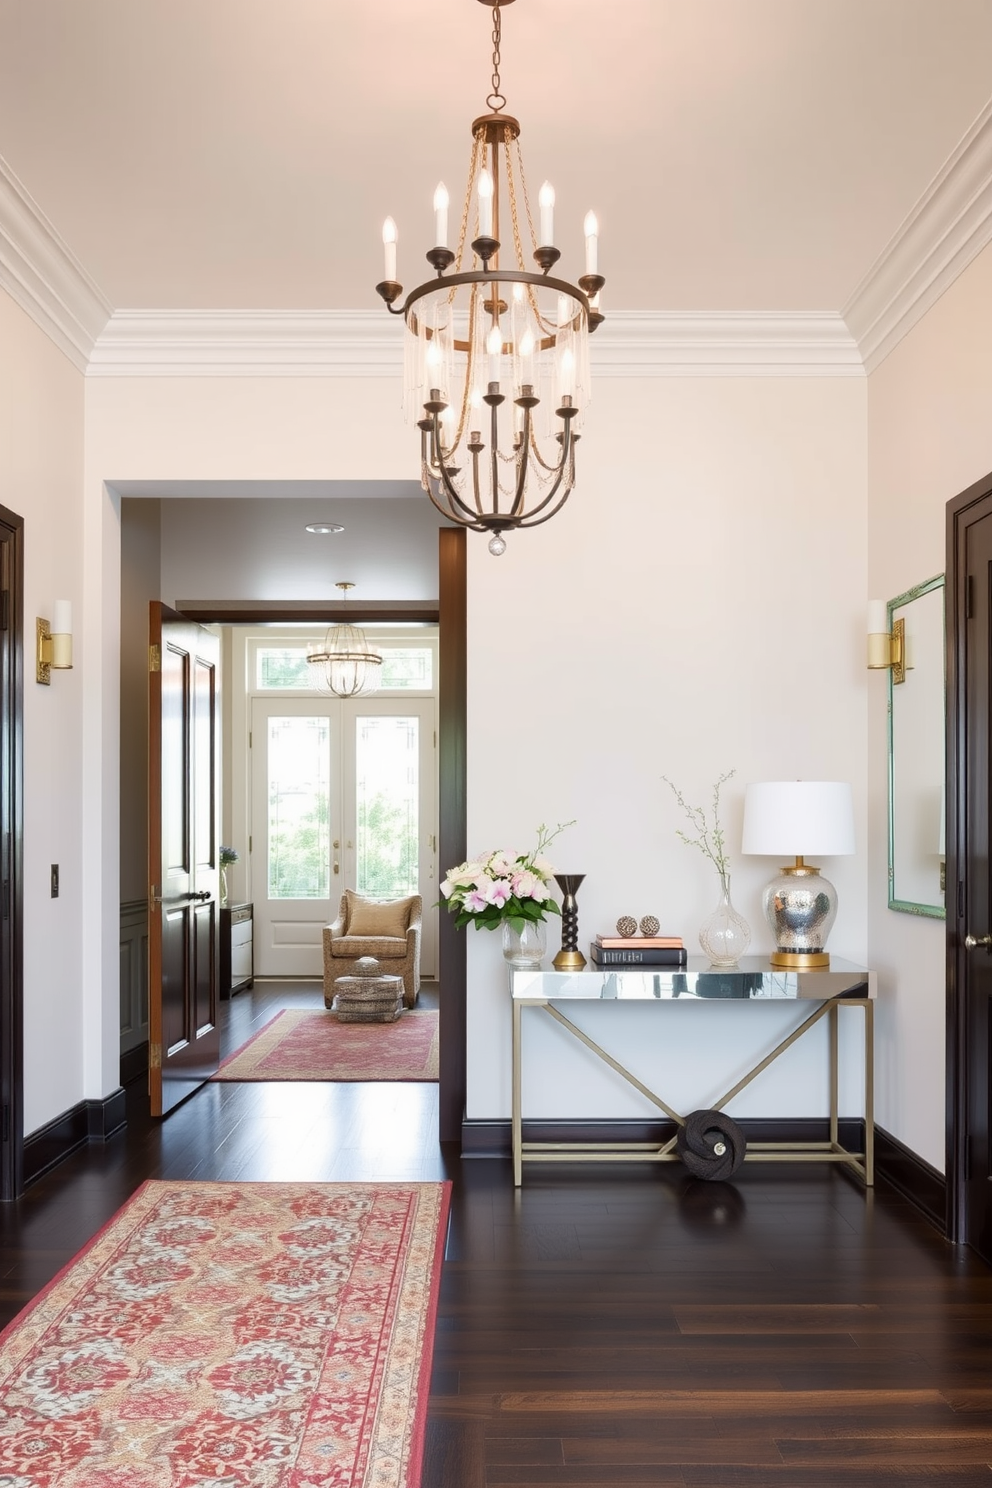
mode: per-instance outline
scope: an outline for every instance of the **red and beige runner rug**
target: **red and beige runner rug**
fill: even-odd
[[[360,1488],[415,1488],[419,1483],[436,1305],[449,1186],[441,1183],[351,1184],[152,1182],[146,1183],[86,1248],[0,1336],[0,1482],[26,1488]]]
[[[438,1081],[438,1013],[432,1010],[407,1012],[394,1023],[341,1024],[330,1011],[282,1011],[248,1042],[223,1061],[213,1079],[223,1081]]]

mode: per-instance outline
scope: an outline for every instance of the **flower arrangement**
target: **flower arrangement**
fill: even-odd
[[[547,847],[571,822],[557,825],[552,832],[543,824],[538,827],[538,845],[529,853],[518,853],[510,849],[492,851],[449,870],[440,886],[442,902],[455,917],[456,929],[474,923],[476,928],[493,930],[507,921],[518,935],[528,923],[539,923],[548,915],[560,915],[559,906],[551,896],[549,885],[554,873],[554,867],[543,855]]]
[[[690,805],[679,790],[667,776],[661,777],[673,792],[679,805],[687,816],[697,835],[692,836],[677,828],[676,835],[686,844],[698,848],[716,867],[724,890],[729,892],[730,874],[730,861],[726,850],[719,812],[721,787],[737,773],[732,769],[720,775],[714,785],[711,800],[712,823],[708,822],[704,807]]]
[[[231,866],[239,860],[239,852],[233,847],[221,845],[219,849],[219,857],[220,867],[225,868]]]

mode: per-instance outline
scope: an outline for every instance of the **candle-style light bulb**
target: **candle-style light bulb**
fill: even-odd
[[[493,227],[493,180],[489,170],[484,168],[480,173],[478,185],[479,221],[479,237],[491,238]]]
[[[574,396],[574,387],[575,365],[574,356],[570,348],[566,348],[561,355],[559,369],[560,392],[561,398]]]
[[[554,216],[555,194],[554,189],[549,182],[545,181],[541,188],[539,195],[540,217],[540,246],[550,247],[554,245]]]
[[[448,217],[449,195],[443,182],[440,182],[435,190],[433,201],[435,216],[435,246],[447,248],[448,244]]]
[[[385,267],[385,280],[395,282],[397,269],[397,230],[395,222],[391,217],[387,217],[384,223],[382,231],[382,239],[384,247]]]
[[[519,345],[520,365],[520,378],[522,386],[534,385],[534,365],[533,361],[535,346],[535,339],[532,329],[528,326],[521,337]]]
[[[502,333],[498,324],[494,324],[487,335],[487,350],[489,357],[489,383],[498,383],[500,379],[500,366],[502,350]]]
[[[589,211],[584,220],[585,246],[585,264],[586,274],[593,275],[598,273],[598,222],[594,212]]]

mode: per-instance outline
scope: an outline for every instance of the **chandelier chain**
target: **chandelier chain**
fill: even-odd
[[[492,58],[493,70],[491,79],[492,90],[487,99],[487,105],[495,112],[499,112],[505,104],[506,100],[501,91],[500,63],[501,59],[500,51],[501,39],[501,17],[500,0],[495,0],[493,7],[493,28],[492,35],[493,53]]]

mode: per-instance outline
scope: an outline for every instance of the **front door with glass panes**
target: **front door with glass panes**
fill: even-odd
[[[388,900],[419,892],[424,900],[421,975],[436,976],[436,706],[434,697],[386,696],[341,700],[319,696],[288,696],[286,687],[256,691],[250,702],[251,887],[254,906],[254,961],[256,976],[319,976],[322,971],[322,927],[337,916],[341,894],[346,887],[374,899]]]

